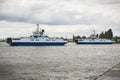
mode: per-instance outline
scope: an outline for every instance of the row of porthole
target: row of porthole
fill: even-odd
[[[39,41],[39,39],[31,39],[31,41]],[[46,41],[52,41],[50,40],[55,41],[54,39],[53,39],[46,39]]]
[[[46,41],[51,41],[49,40],[56,41],[53,39],[46,39]]]

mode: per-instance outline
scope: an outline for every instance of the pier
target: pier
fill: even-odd
[[[117,64],[108,70],[103,73],[99,75],[95,78],[92,80],[120,80],[120,63]]]

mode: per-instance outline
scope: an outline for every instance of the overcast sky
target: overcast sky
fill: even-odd
[[[73,33],[75,35],[79,35],[84,36],[82,35],[89,36],[92,32],[93,34],[93,30],[96,30],[96,33],[101,33],[99,32],[107,30],[110,28],[113,30],[114,34],[114,36],[120,36],[120,0],[0,0],[0,37],[7,37],[12,36],[10,37],[24,36],[28,36],[35,30],[36,26],[35,24],[40,24],[40,27],[45,29],[47,35],[50,36],[57,36],[62,37],[60,36],[67,37],[72,37]]]

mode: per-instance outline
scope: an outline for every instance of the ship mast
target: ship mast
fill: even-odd
[[[37,30],[39,33],[39,24],[35,25],[37,26]]]
[[[94,39],[96,38],[95,31],[94,29],[93,33],[94,31],[93,35]]]
[[[95,36],[95,30],[93,31],[94,33]]]

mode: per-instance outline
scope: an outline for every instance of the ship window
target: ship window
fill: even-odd
[[[36,39],[36,41],[39,41],[39,39]]]
[[[50,41],[50,39],[46,39],[46,41]]]
[[[55,41],[55,39],[52,39],[52,41]]]

